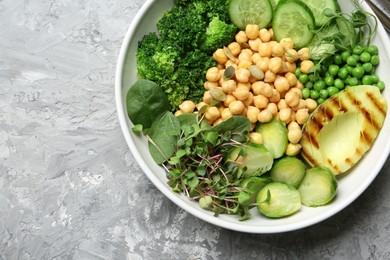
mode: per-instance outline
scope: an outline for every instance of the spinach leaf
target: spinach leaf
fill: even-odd
[[[211,129],[211,131],[215,131],[226,136],[226,138],[234,140],[238,142],[243,142],[247,139],[246,135],[250,130],[251,124],[249,120],[245,117],[243,116],[232,116],[219,124],[215,126]]]
[[[177,144],[177,140],[181,130],[179,121],[171,112],[167,111],[156,118],[153,122],[148,132],[149,142],[149,150],[153,159],[154,159],[157,164],[161,164],[168,160],[175,152]]]
[[[134,125],[141,124],[144,129],[151,127],[152,123],[156,117],[162,113],[171,109],[167,98],[165,94],[161,88],[155,83],[149,80],[144,79],[140,79],[132,85],[127,94],[126,99],[127,112],[130,119]]]

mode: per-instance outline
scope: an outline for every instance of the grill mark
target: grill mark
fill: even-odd
[[[309,154],[307,150],[303,149],[301,151],[302,156],[307,160],[310,162],[308,163],[314,166],[317,166],[317,161]]]
[[[320,132],[316,131],[310,131],[310,129],[309,127],[309,131],[305,131],[304,133],[304,137],[309,140],[307,141],[313,145],[311,146],[313,146],[317,149],[319,149],[319,145],[317,135]]]
[[[375,95],[371,92],[367,92],[366,95],[369,101],[370,100],[371,102],[382,114],[384,117],[386,114],[386,110],[382,103],[377,101],[379,101],[379,99],[375,97]]]
[[[374,139],[374,138],[369,132],[365,131],[361,131],[360,135],[360,139],[362,140],[369,146],[373,143]]]

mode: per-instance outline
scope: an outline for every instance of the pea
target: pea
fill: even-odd
[[[329,97],[330,96],[332,96],[339,92],[339,89],[335,87],[331,86],[333,87],[328,87],[327,89]]]
[[[343,81],[344,80],[342,80],[338,78],[336,80],[335,78],[334,85],[337,89],[341,90],[343,89],[345,85]]]
[[[363,76],[362,80],[362,84],[367,85],[372,85],[373,83],[372,76],[370,75],[366,75],[364,76]]]
[[[339,71],[340,68],[339,67],[337,64],[334,64],[330,65],[328,69],[328,73],[333,76],[337,75]]]
[[[304,87],[301,91],[303,100],[304,99],[306,99],[310,97],[310,89],[305,87],[305,89]]]
[[[341,67],[338,73],[338,77],[342,79],[346,79],[349,73],[348,69],[344,67],[342,69]]]
[[[318,104],[322,104],[325,100],[324,98],[318,98],[317,101]]]
[[[377,55],[373,55],[371,58],[371,63],[373,66],[377,66],[379,63],[379,56]]]
[[[327,86],[331,86],[334,85],[334,80],[333,76],[329,76],[325,77],[324,81]]]
[[[307,84],[305,83],[309,82],[309,75],[302,73],[303,74],[299,75],[299,81],[303,84]]]
[[[352,76],[357,78],[360,79],[363,77],[365,72],[363,68],[359,66],[354,68],[353,68],[352,72]]]
[[[367,62],[363,64],[362,67],[366,73],[370,73],[372,70],[373,69],[373,65],[371,63]]]
[[[385,88],[385,84],[384,81],[380,81],[375,85],[381,90],[383,90]]]
[[[314,90],[319,91],[325,88],[326,87],[326,83],[322,80],[317,81],[315,82],[313,88],[314,86]]]
[[[364,47],[361,45],[356,45],[353,49],[353,53],[359,55],[364,51]]]
[[[372,74],[371,77],[374,85],[375,84],[379,82],[379,76],[375,74]]]
[[[311,89],[313,88],[314,83],[312,82],[307,82],[305,85],[306,88]]]
[[[356,77],[352,77],[348,79],[348,85],[353,86],[354,86],[358,85],[358,79]]]
[[[341,58],[343,62],[346,62],[348,58],[349,56],[350,58],[351,54],[349,51],[343,51],[341,54]]]
[[[366,50],[369,54],[373,55],[377,55],[378,53],[378,47],[374,45],[369,45],[368,47],[367,45],[367,50]]]
[[[349,56],[346,61],[347,64],[351,66],[356,66],[358,62],[358,60],[356,59],[357,58],[353,56]]]
[[[299,67],[297,67],[295,71],[295,75],[298,79],[301,74],[302,73]]]
[[[321,91],[320,89],[319,96],[319,97],[324,99],[328,98],[329,94],[327,89],[322,89]]]
[[[344,66],[346,68],[349,74],[351,74],[352,73],[353,67],[347,64]]]
[[[319,98],[319,92],[316,90],[310,90],[310,98],[315,99],[315,100]]]
[[[362,52],[364,53],[361,53],[360,57],[360,61],[362,61],[364,63],[369,62],[371,59],[371,54],[367,52]]]
[[[337,65],[341,65],[343,62],[342,56],[340,54],[336,54],[336,56],[334,58],[334,63]]]

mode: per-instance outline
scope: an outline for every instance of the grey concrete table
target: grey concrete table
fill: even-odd
[[[145,176],[132,156],[122,136],[117,118],[114,96],[114,74],[118,52],[128,25],[145,0],[75,0],[1,0],[0,5],[0,259],[216,259],[390,259],[390,161],[388,161],[379,175],[366,192],[350,206],[335,216],[321,223],[299,231],[273,235],[251,235],[218,228],[195,218],[174,205],[159,192]]]

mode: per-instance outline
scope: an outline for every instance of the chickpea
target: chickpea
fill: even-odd
[[[183,114],[183,111],[179,110],[177,110],[174,114],[175,116],[179,116],[179,115]]]
[[[216,119],[213,123],[213,126],[215,126],[223,122],[224,120],[221,118]]]
[[[270,28],[268,30],[271,36],[271,40],[273,40],[274,35],[273,30],[274,29]]]
[[[247,107],[251,105],[253,105],[253,97],[254,97],[252,93],[253,92],[249,92],[249,96],[244,100],[242,100],[243,104]]]
[[[219,113],[221,113],[221,117],[224,121],[225,120],[233,116],[233,115],[230,110],[229,108],[225,108]]]
[[[206,73],[206,79],[211,82],[217,82],[219,80],[220,76],[219,69],[216,67],[212,67],[208,69]]]
[[[237,42],[233,42],[229,44],[228,47],[228,48],[234,56],[238,56],[241,52],[241,45]]]
[[[184,113],[191,113],[193,112],[195,108],[195,104],[194,102],[190,100],[187,100],[185,101],[181,104],[179,106],[180,110]]]
[[[257,95],[253,97],[253,102],[256,107],[262,109],[266,108],[269,102],[268,98],[264,97],[266,96],[261,95]]]
[[[243,112],[245,108],[244,103],[243,105],[242,101],[236,100],[237,101],[233,101],[229,104],[229,108],[230,110],[233,115],[238,115],[242,113],[243,113]]]
[[[300,109],[307,108],[307,104],[306,100],[302,99],[299,99],[298,105],[292,107],[292,108],[294,111],[298,111]]]
[[[285,77],[278,75],[277,74],[275,81],[274,80],[274,85],[275,89],[277,89],[279,93],[281,93],[288,90],[290,87],[290,85],[288,81]]]
[[[296,64],[294,61],[293,63],[289,62],[284,62],[284,71],[287,72],[295,73],[296,68]]]
[[[316,65],[310,60],[303,60],[301,63],[300,68],[301,72],[307,74],[309,74],[310,73],[310,69],[314,67]]]
[[[305,100],[306,102],[306,106],[309,112],[315,111],[314,110],[317,106],[318,105],[316,101],[313,99],[309,99],[311,98]]]
[[[250,142],[254,143],[255,144],[263,144],[263,138],[261,134],[256,132],[251,132],[249,135]]]
[[[252,62],[252,54],[247,52],[242,51],[239,55],[238,57],[239,61],[245,61],[243,60],[247,61]]]
[[[256,66],[257,66],[264,72],[266,72],[269,68],[270,58],[268,57],[262,57],[261,59],[256,62]]]
[[[284,108],[289,108],[289,107],[285,99],[280,99],[277,104],[278,109],[280,110]]]
[[[261,111],[258,116],[258,121],[262,123],[264,123],[268,122],[272,120],[273,116],[271,112],[272,111],[270,111],[266,109],[265,109]]]
[[[248,39],[246,34],[245,31],[240,31],[236,34],[235,38],[236,42],[240,44],[245,43],[247,43]]]
[[[221,48],[219,49],[218,49],[213,53],[213,57],[216,62],[220,64],[225,64],[228,60],[228,58],[225,53],[223,49]]]
[[[305,109],[300,109],[296,111],[296,120],[298,124],[302,125],[306,122],[309,117],[309,113],[307,108],[303,108]]]
[[[226,100],[223,102],[224,106],[228,107],[230,104],[232,102],[238,100],[231,94],[227,94],[226,96]]]
[[[282,108],[281,110],[280,108],[279,115],[279,120],[284,123],[286,123],[286,124],[290,122],[291,114],[291,109],[289,108]]]
[[[287,128],[289,132],[290,131],[294,129],[301,129],[301,128],[297,122],[296,121],[292,121],[288,124]]]
[[[214,106],[209,107],[206,111],[205,110],[204,116],[206,120],[212,122],[216,120],[216,119],[220,117],[220,112],[218,108]]]
[[[282,44],[278,43],[277,44],[276,42],[272,48],[272,56],[276,56],[281,57],[283,56],[285,52],[283,47]]]
[[[235,80],[227,80],[223,82],[222,81],[221,87],[224,92],[228,94],[232,94],[236,89],[237,88],[237,84],[236,84]]]
[[[283,62],[281,58],[279,57],[274,57],[269,60],[269,70],[276,74],[280,73],[283,67]]]
[[[269,42],[265,43],[264,42],[259,44],[258,53],[261,55],[259,56],[266,57],[271,57],[272,53],[272,48]]]
[[[268,106],[267,104],[266,110],[270,111],[273,117],[275,117],[277,115],[278,109],[276,104],[274,103],[268,103]]]
[[[235,74],[237,81],[242,82],[244,83],[249,82],[250,72],[248,69],[240,68],[238,68],[235,73]]]
[[[253,83],[252,82],[251,89],[253,93],[253,94],[257,95],[262,94],[262,90],[264,83],[263,81],[257,81]]]
[[[251,83],[249,82],[244,83],[242,82],[238,82],[237,85],[237,87],[243,87],[243,86],[248,88],[249,90],[251,87]]]
[[[302,137],[302,130],[299,128],[295,128],[288,131],[288,138],[289,142],[293,143],[294,144],[298,143]]]
[[[271,34],[267,29],[263,28],[261,30],[260,28],[259,34],[259,38],[260,38],[262,42],[269,42],[271,40],[272,36]]]
[[[295,156],[299,153],[301,149],[301,145],[299,143],[295,144],[289,143],[287,146],[285,154],[288,156]]]
[[[304,86],[301,81],[297,80],[296,87],[296,88],[303,89],[304,87]]]
[[[237,87],[235,91],[234,90],[233,94],[237,99],[243,101],[241,100],[245,100],[249,95],[249,90],[248,88],[244,86],[239,86],[241,87]]]
[[[213,87],[217,87],[220,85],[216,82],[214,82],[206,81],[204,84],[204,89],[209,90],[211,90],[209,89]]]
[[[248,24],[245,29],[246,35],[248,39],[252,39],[252,40],[257,38],[259,35],[259,26],[255,24]]]
[[[261,94],[268,98],[272,97],[273,93],[273,88],[270,84],[266,83],[264,83],[262,87],[262,91]]]
[[[253,51],[252,50],[248,48],[243,48],[245,49],[242,49],[241,53],[245,53],[251,56],[253,55]]]
[[[298,105],[299,103],[300,98],[298,94],[294,91],[291,91],[287,92],[285,96],[285,100],[288,105],[288,106],[293,107]]]
[[[249,44],[251,50],[255,51],[257,52],[259,48],[259,46],[261,42],[262,41],[258,38],[251,40],[248,41],[248,45]]]
[[[291,110],[291,113],[290,122],[295,121],[296,116],[296,112],[293,110]]]
[[[262,58],[258,52],[257,52],[253,54],[252,59],[252,63],[255,64],[259,62]]]
[[[289,84],[291,87],[296,85],[298,81],[297,77],[296,77],[295,73],[289,72],[288,72],[284,75],[287,80],[288,80]]]
[[[203,102],[199,102],[196,106],[196,108],[199,112],[203,107],[208,106],[208,104],[202,101]]]
[[[273,83],[276,79],[277,75],[276,77],[276,74],[269,70],[267,70],[264,75],[264,82],[271,83]]]
[[[205,91],[203,97],[203,102],[207,103],[205,104],[210,104],[213,99],[213,98],[210,93],[210,91]]]
[[[306,60],[310,59],[310,49],[306,47],[304,48],[303,48],[299,50],[298,51],[298,57],[302,60]]]
[[[293,49],[294,46],[293,41],[291,38],[284,38],[280,40],[280,44],[282,45],[284,49]]]
[[[247,60],[240,60],[237,68],[241,68],[248,69],[250,65],[251,67],[252,63],[252,62]]]
[[[246,117],[248,118],[251,123],[256,123],[258,120],[257,119],[259,112],[260,114],[260,109],[254,106],[249,106],[247,109]]]
[[[273,89],[272,88],[273,94],[269,99],[269,101],[276,104],[277,103],[278,103],[281,98],[280,93],[277,91],[279,90]]]
[[[287,51],[286,49],[285,56],[285,60],[288,62],[292,62],[290,63],[296,62],[296,61],[298,58],[298,52],[296,50],[292,49],[288,49]]]

